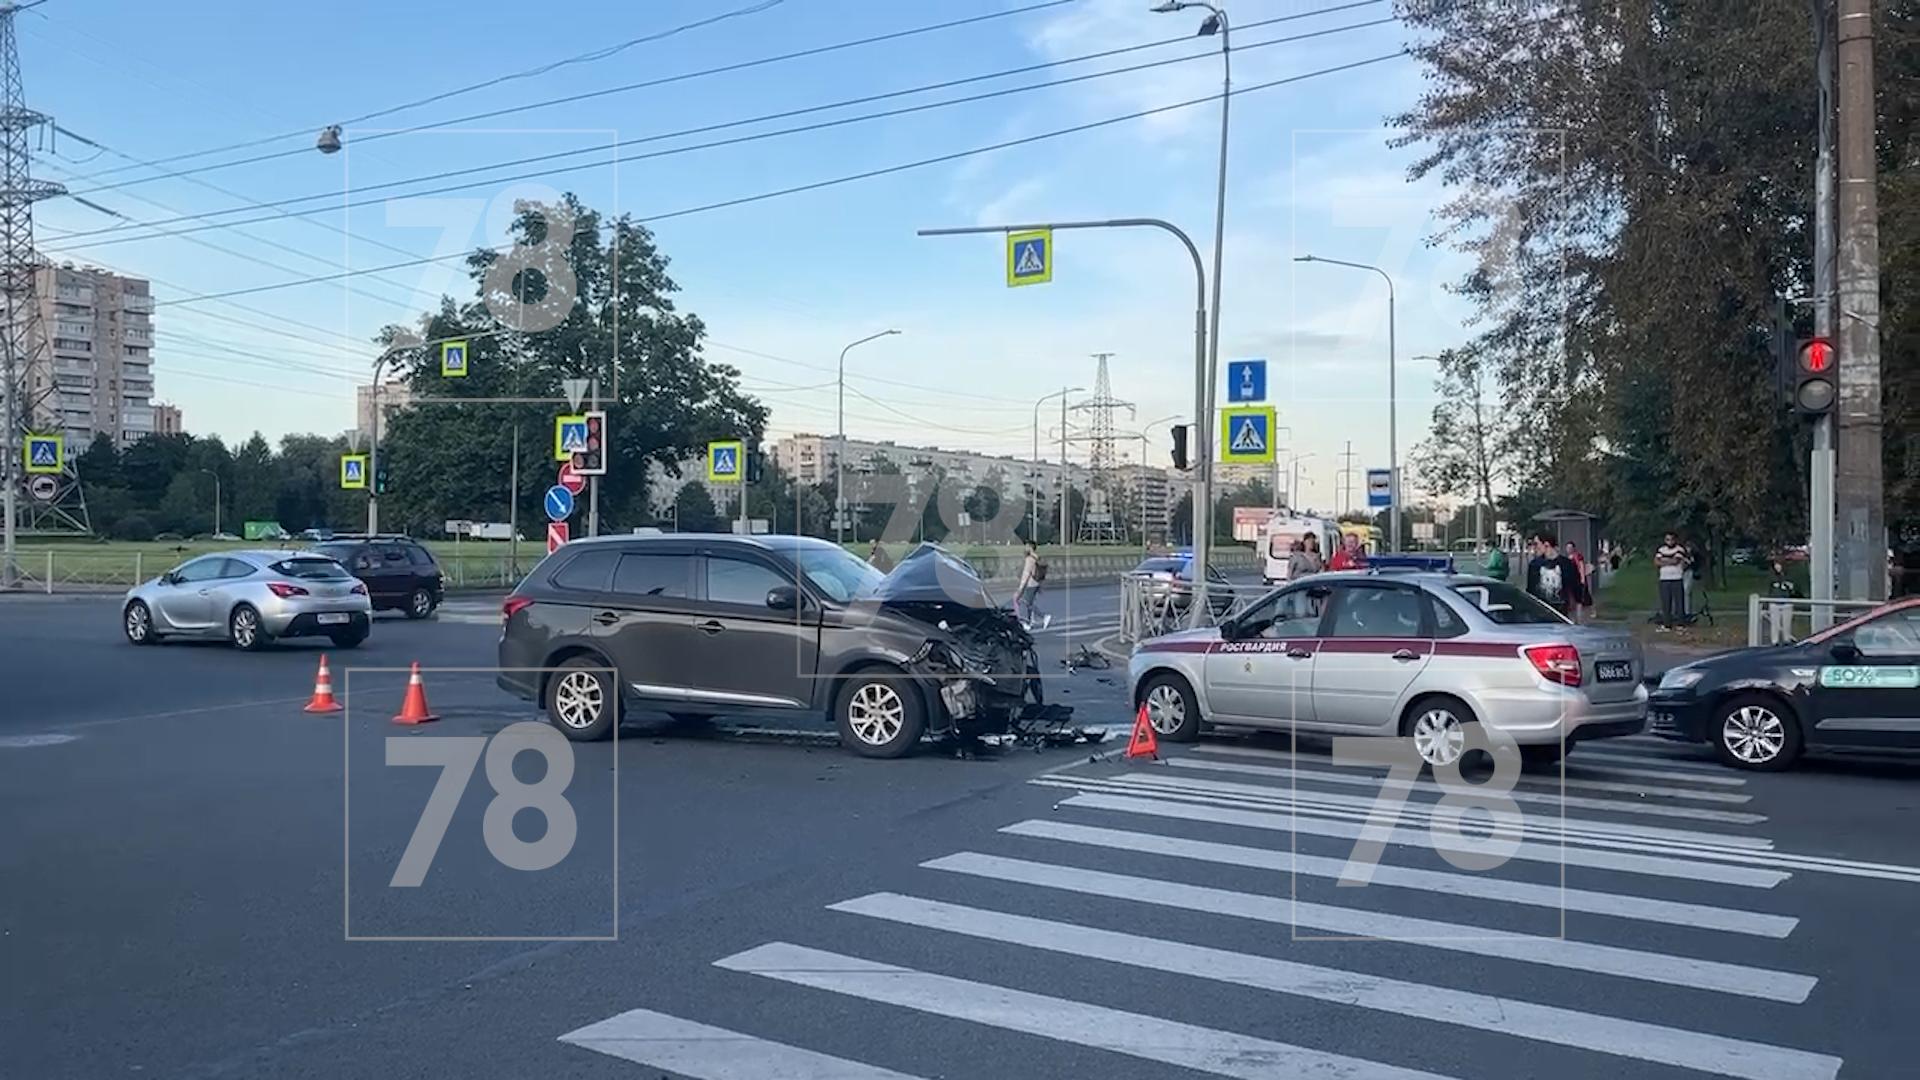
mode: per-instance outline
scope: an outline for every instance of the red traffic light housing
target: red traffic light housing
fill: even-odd
[[[607,471],[607,455],[606,451],[607,431],[606,415],[604,411],[589,411],[584,414],[587,428],[586,450],[573,454],[573,464],[575,471],[584,476],[596,476],[605,475]]]
[[[1791,402],[1797,413],[1816,416],[1830,414],[1837,398],[1836,376],[1837,358],[1832,342],[1825,338],[1815,337],[1801,340],[1795,354]]]

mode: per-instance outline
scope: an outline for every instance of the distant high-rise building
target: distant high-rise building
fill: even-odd
[[[84,448],[98,434],[108,434],[119,446],[127,445],[154,431],[151,315],[155,306],[148,281],[95,269],[65,265],[41,267],[34,275],[43,344],[26,370],[27,392],[36,403],[28,423],[38,430],[64,433],[68,445]]]
[[[153,407],[154,411],[154,434],[167,435],[183,433],[182,413],[178,406],[165,403],[155,403]]]
[[[382,430],[387,429],[394,413],[410,405],[413,395],[411,387],[403,381],[388,381],[381,385],[379,392]],[[375,387],[371,384],[356,387],[356,429],[361,438],[371,440],[373,433],[374,401]]]

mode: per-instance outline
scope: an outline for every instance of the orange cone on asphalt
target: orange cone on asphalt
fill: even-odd
[[[420,667],[417,661],[412,664],[408,686],[400,713],[394,718],[394,722],[404,724],[417,724],[438,720],[438,716],[430,712],[427,704]]]
[[[1158,758],[1157,739],[1149,717],[1147,704],[1142,703],[1138,711],[1127,748],[1123,756],[1129,760],[1140,758]]]
[[[328,713],[342,710],[342,706],[336,701],[332,693],[330,672],[326,656],[321,654],[312,700],[303,710],[308,713]]]

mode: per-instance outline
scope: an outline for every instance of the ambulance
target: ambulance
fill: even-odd
[[[1328,519],[1292,513],[1282,510],[1275,513],[1262,528],[1257,542],[1261,560],[1263,582],[1269,587],[1287,583],[1290,574],[1289,559],[1293,546],[1309,534],[1317,536],[1323,563],[1337,549],[1341,536],[1339,524]]]

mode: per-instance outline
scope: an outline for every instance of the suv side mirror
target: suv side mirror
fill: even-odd
[[[799,595],[796,587],[789,585],[779,585],[769,590],[766,599],[766,606],[774,610],[796,610],[800,607]]]
[[[1833,658],[1843,664],[1851,664],[1856,663],[1860,660],[1862,655],[1859,649],[1852,641],[1843,639],[1832,643],[1829,651]]]

